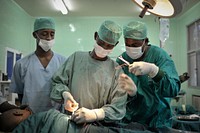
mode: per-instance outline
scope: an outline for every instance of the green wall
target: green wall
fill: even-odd
[[[189,10],[181,16],[174,20],[174,25],[176,25],[176,33],[174,36],[176,39],[176,52],[177,50],[176,56],[176,60],[177,68],[180,73],[187,71],[187,41],[188,43],[187,36],[187,26],[194,22],[195,21],[199,19],[200,19],[200,2],[197,3],[193,8]],[[200,88],[194,88],[188,87],[188,86],[187,82],[182,84],[182,89],[186,91],[187,103],[190,104],[192,103],[192,95],[200,95]]]
[[[52,48],[56,51],[64,55],[68,56],[74,52],[75,51],[81,50],[85,51],[92,50],[95,42],[94,37],[94,33],[98,30],[101,23],[105,20],[112,20],[117,22],[121,25],[123,25],[129,21],[134,19],[135,21],[136,19],[141,20],[137,18],[119,17],[114,17],[116,18],[110,17],[78,17],[74,18],[70,17],[65,17],[63,18],[55,18],[56,20],[56,45]],[[154,21],[154,17],[147,17],[146,19],[142,19],[142,21],[147,22],[150,31],[154,31],[149,33],[149,37],[151,42],[159,45],[158,35],[159,27],[159,23]],[[123,38],[120,38],[120,41],[110,56],[114,58],[115,57],[117,56],[125,50]],[[75,33],[71,31],[69,25],[73,24],[76,29]]]
[[[0,0],[0,44],[0,71],[1,69],[4,73],[5,61],[5,47],[16,49],[24,54],[25,54],[29,53],[32,48],[30,34],[30,26],[32,21],[31,17],[20,8],[11,0]]]
[[[137,18],[129,17],[69,17],[65,16],[63,17],[55,17],[56,25],[56,42],[53,48],[54,51],[63,55],[68,56],[75,51],[83,50],[84,51],[92,50],[94,43],[94,32],[97,31],[100,25],[103,21],[108,19],[118,22],[121,26],[131,20],[138,20],[142,21],[146,23],[148,27],[148,36],[152,44],[159,46],[159,23],[157,17],[153,16],[146,16],[142,19],[138,17]],[[0,27],[0,68],[4,73],[5,61],[5,48],[8,47],[22,52],[24,56],[35,50],[35,41],[32,36],[32,33],[34,18],[28,14],[16,4],[11,0],[0,0],[0,20],[1,18]],[[181,16],[174,18],[170,19],[170,34],[169,38],[166,42],[164,49],[170,54],[171,54],[177,68],[179,75],[187,71],[187,26],[191,23],[200,18],[200,2]],[[191,104],[191,98],[192,94],[196,94],[200,95],[200,89],[192,88],[187,88],[187,82],[182,84],[182,89],[186,90],[187,94],[187,100],[188,104]],[[122,37],[119,44],[116,47],[113,52],[110,56],[114,58],[125,50],[123,39]],[[69,25],[73,24],[76,29],[75,33],[71,31]]]

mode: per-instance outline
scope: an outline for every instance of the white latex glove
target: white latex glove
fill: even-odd
[[[137,88],[134,82],[129,76],[125,74],[121,74],[119,77],[118,81],[119,87],[125,90],[126,92],[127,90],[127,93],[131,96],[135,96],[137,91]]]
[[[73,112],[77,110],[78,108],[78,103],[74,100],[73,96],[69,93],[70,92],[64,91],[62,95],[64,99],[64,106],[65,110],[70,111],[68,112]]]
[[[74,112],[75,113],[71,116],[71,120],[72,120],[78,124],[92,122],[96,121],[103,120],[105,116],[105,113],[103,109],[88,109],[83,107],[81,108]]]
[[[139,75],[145,75],[147,74],[152,78],[156,76],[159,70],[159,69],[155,64],[151,63],[144,62],[140,61],[142,62],[134,62],[133,64],[129,65],[129,72],[130,72],[136,75],[136,76]]]

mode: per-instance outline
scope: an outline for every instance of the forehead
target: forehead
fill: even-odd
[[[5,114],[11,115],[20,116],[20,114],[23,114],[31,111],[25,109],[24,110],[18,109],[12,109],[10,110],[5,112]]]
[[[140,43],[144,41],[142,40],[137,40],[130,38],[125,38],[125,41],[131,43]]]
[[[55,30],[49,29],[43,29],[36,31],[39,33],[46,33],[44,32],[49,33],[55,33]]]
[[[98,37],[97,42],[99,45],[109,47],[114,47],[114,45],[108,43],[102,40]]]

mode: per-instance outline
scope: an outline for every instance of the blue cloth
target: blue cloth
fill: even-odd
[[[154,63],[155,65],[159,67],[159,71],[157,75],[152,79],[148,75],[136,76],[134,74],[130,73],[127,66],[123,67],[124,72],[130,77],[131,77],[137,87],[137,93],[135,97],[128,97],[127,108],[126,116],[123,120],[124,123],[137,122],[148,125],[148,126],[153,127],[160,127],[164,125],[169,126],[171,126],[170,118],[172,117],[169,102],[170,102],[170,98],[175,97],[178,93],[180,89],[180,83],[179,79],[174,63],[167,53],[162,49],[156,46],[150,45],[149,44],[148,50],[145,54],[142,61],[150,63]],[[131,59],[125,52],[121,56],[130,63],[132,63],[137,61],[139,60],[135,60]],[[123,65],[123,62],[119,60],[116,61],[121,65],[122,63]]]
[[[26,104],[30,106],[30,107],[34,113],[48,110],[54,106],[51,101],[49,96],[50,90],[51,80],[50,80],[52,76],[56,71],[64,62],[66,58],[58,54],[54,53],[54,54],[47,67],[45,69],[38,58],[35,53],[33,53],[17,61],[14,67],[13,73],[11,81],[10,90],[12,92],[20,94],[23,94],[22,104]]]

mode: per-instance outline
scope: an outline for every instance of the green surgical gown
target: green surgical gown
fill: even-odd
[[[125,91],[118,86],[118,78],[119,74],[123,73],[123,69],[114,69],[118,64],[109,57],[105,61],[101,61],[93,59],[88,52],[76,52],[71,55],[68,59],[55,74],[52,79],[52,85],[50,97],[54,100],[59,102],[63,100],[62,95],[63,91],[67,91],[71,93],[75,100],[79,103],[79,107],[84,107],[90,109],[97,109],[102,108],[105,112],[105,121],[116,121],[120,120],[124,117],[126,110],[125,104],[127,99],[127,95]]]
[[[159,67],[159,71],[157,75],[153,79],[148,76],[149,75],[135,76],[134,74],[130,73],[127,66],[123,68],[124,72],[129,76],[130,76],[135,83],[137,87],[137,95],[133,97],[128,97],[127,105],[126,109],[127,109],[126,115],[123,120],[124,123],[137,122],[148,125],[148,126],[153,127],[160,127],[165,125],[167,126],[171,126],[171,111],[169,103],[171,98],[175,97],[178,93],[180,89],[180,83],[178,75],[174,63],[168,54],[162,49],[156,46],[149,45],[149,48],[143,59],[144,62],[154,63],[155,65]],[[136,60],[131,59],[126,52],[122,53],[122,57],[126,60],[131,63],[132,63]],[[120,64],[124,64],[118,58],[117,61]]]

